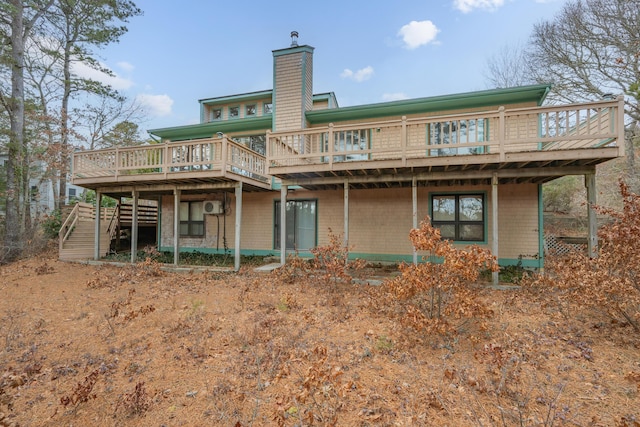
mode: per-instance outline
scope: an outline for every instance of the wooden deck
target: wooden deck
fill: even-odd
[[[268,134],[268,174],[283,179],[283,183],[314,189],[338,187],[347,182],[355,187],[389,187],[411,185],[412,179],[437,183],[456,182],[487,183],[495,172],[501,182],[543,182],[565,174],[592,172],[597,164],[623,155],[623,100],[618,100],[550,107],[525,108],[422,118],[405,118],[386,121],[311,128],[296,132],[280,132]]]
[[[496,175],[500,182],[544,182],[562,175],[593,173],[597,164],[624,155],[624,126],[623,98],[615,100],[557,106],[494,110],[462,114],[409,118],[314,127],[292,132],[267,132],[267,153],[266,157],[222,135],[220,137],[142,146],[80,152],[74,153],[72,180],[74,184],[114,194],[124,194],[134,188],[144,188],[145,192],[169,193],[176,188],[186,191],[205,191],[218,188],[230,188],[242,181],[244,191],[271,189],[272,176],[281,179],[283,183],[313,189],[336,188],[347,182],[357,188],[406,186],[416,179],[436,184],[459,183],[487,183]]]
[[[214,138],[140,146],[78,152],[73,155],[72,182],[77,185],[92,189],[100,188],[104,191],[111,189],[116,193],[128,186],[136,186],[140,188],[151,185],[159,191],[163,191],[163,184],[168,188],[181,184],[186,188],[213,186],[231,186],[237,182],[243,182],[248,189],[263,190],[270,188],[271,181],[266,172],[266,162],[265,157],[224,136]]]

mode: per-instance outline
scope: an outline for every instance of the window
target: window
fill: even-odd
[[[263,114],[272,114],[272,103],[270,102],[265,102],[263,105]]]
[[[204,222],[203,201],[192,201],[190,202],[181,202],[179,210],[180,228],[179,232],[181,237],[204,237]]]
[[[216,108],[211,110],[211,121],[221,120],[222,118],[222,109],[220,108]]]
[[[334,152],[339,153],[339,152],[346,153],[346,155],[334,156],[333,162],[337,162],[363,160],[369,160],[369,153],[358,153],[362,150],[368,150],[370,147],[370,136],[369,138],[370,131],[366,129],[359,130],[337,131],[333,133],[334,141]],[[328,151],[328,134],[323,134],[324,147],[325,152]],[[329,161],[326,156],[323,161]]]
[[[74,188],[69,188],[68,191],[68,202],[66,203],[72,203],[76,201],[76,194],[77,196],[76,189]]]
[[[458,241],[485,241],[485,235],[484,194],[458,194],[456,195],[432,195],[431,201],[432,223],[434,227],[439,229],[443,238]]]
[[[239,107],[237,106],[233,106],[235,107],[229,107],[229,118],[238,118],[239,116]]]
[[[244,145],[250,149],[257,152],[262,155],[266,155],[266,135],[255,135],[253,136],[249,136],[235,137],[233,138],[235,141]]]
[[[39,196],[39,190],[37,186],[36,185],[32,185],[30,188],[30,200],[33,202],[37,201]]]
[[[483,152],[483,146],[465,147],[464,144],[475,143],[487,141],[487,127],[486,120],[482,119],[479,120],[473,119],[467,120],[458,120],[432,123],[428,124],[428,145],[440,145],[451,144],[460,145],[457,147],[449,147],[429,150],[429,155],[434,156],[444,156],[470,154],[478,154]]]
[[[316,246],[317,202],[314,200],[295,200],[286,202],[286,221],[287,225],[286,238],[286,250],[307,250]],[[280,201],[276,201],[274,212],[274,249],[280,249]]]
[[[245,116],[247,117],[256,115],[257,109],[256,104],[250,104],[245,106]]]

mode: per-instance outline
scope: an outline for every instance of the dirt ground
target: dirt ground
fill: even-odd
[[[282,282],[272,275],[245,268],[238,274],[209,271],[202,273],[167,273],[148,262],[126,267],[84,265],[59,262],[54,252],[0,267],[0,426],[267,426],[271,425],[406,426],[510,426],[514,425],[640,426],[640,338],[630,327],[613,322],[599,313],[559,310],[552,300],[517,289],[494,289],[479,284],[477,291],[489,304],[495,315],[481,327],[471,322],[459,328],[460,334],[446,338],[417,335],[371,309],[372,285],[344,285],[333,291],[318,285]]]

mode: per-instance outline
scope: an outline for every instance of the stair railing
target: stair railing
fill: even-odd
[[[111,215],[109,224],[107,228],[107,232],[109,237],[109,241],[114,239],[118,231],[120,220],[120,203],[113,210]]]
[[[70,213],[65,221],[62,225],[59,231],[59,251],[62,251],[63,249],[64,242],[67,241],[71,233],[78,221],[80,217],[80,203],[76,203],[73,209]]]

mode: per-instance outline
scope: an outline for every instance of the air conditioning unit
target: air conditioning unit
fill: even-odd
[[[204,204],[203,209],[205,214],[216,215],[224,214],[223,213],[223,202],[219,200],[212,200],[208,201],[204,201]]]

